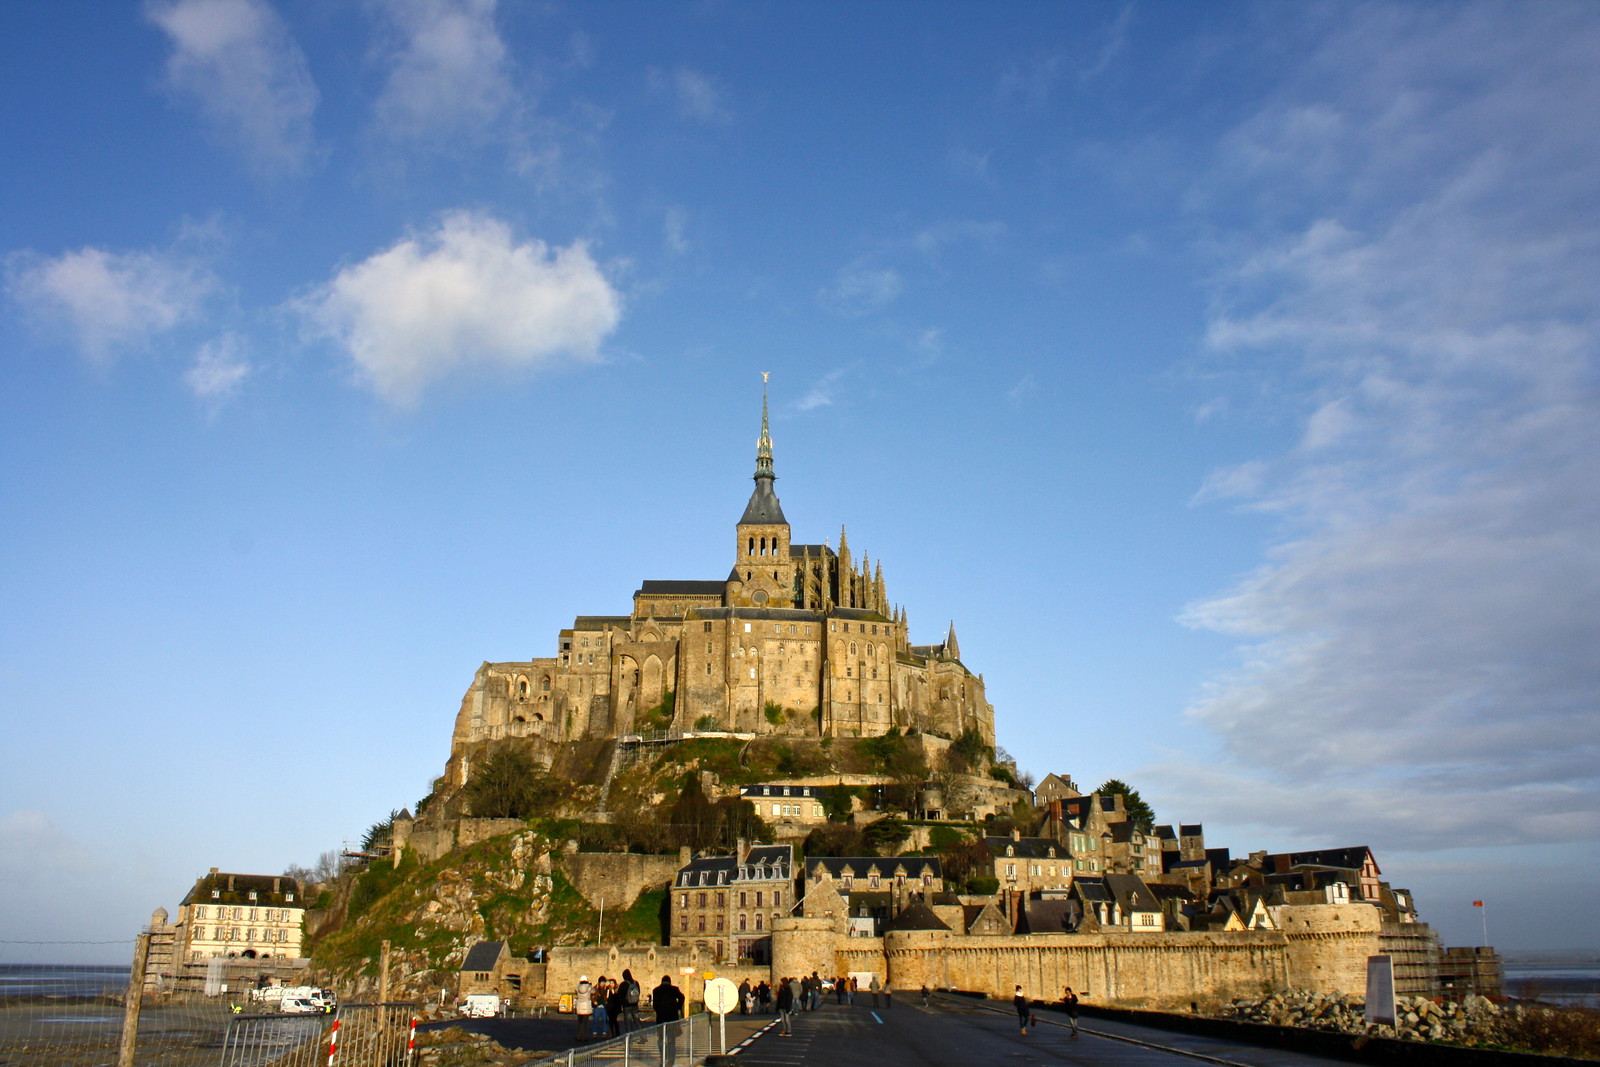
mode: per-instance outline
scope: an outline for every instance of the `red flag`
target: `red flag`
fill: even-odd
[[[1472,906],[1476,908],[1480,908],[1484,907],[1484,902],[1481,900],[1477,900],[1472,903]]]

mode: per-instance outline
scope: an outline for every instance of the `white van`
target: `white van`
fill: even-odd
[[[281,1001],[279,1012],[290,1014],[320,1014],[324,1009],[320,1007],[307,997],[299,996],[285,996]]]
[[[461,1013],[464,1017],[479,1018],[498,1017],[502,1012],[501,998],[496,994],[471,994],[466,997],[462,1005]]]

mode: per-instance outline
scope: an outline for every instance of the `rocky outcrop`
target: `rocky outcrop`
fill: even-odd
[[[1350,995],[1291,991],[1265,997],[1232,1001],[1218,1013],[1224,1017],[1271,1025],[1290,1026],[1347,1033],[1473,1046],[1502,1043],[1505,1011],[1483,997],[1469,996],[1461,1003],[1437,1004],[1424,998],[1398,997],[1396,1026],[1368,1024],[1364,1017],[1364,1000]]]

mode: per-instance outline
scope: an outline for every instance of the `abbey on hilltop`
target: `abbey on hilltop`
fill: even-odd
[[[842,527],[838,546],[795,543],[777,495],[765,392],[753,491],[735,526],[733,566],[722,580],[645,580],[634,593],[630,615],[582,615],[559,633],[557,655],[526,661],[482,664],[464,698],[453,735],[451,769],[460,775],[465,752],[480,742],[519,737],[555,742],[617,737],[660,730],[824,737],[875,736],[899,727],[953,739],[970,730],[994,744],[994,709],[986,702],[983,679],[962,664],[953,624],[938,644],[913,645],[904,608],[890,605],[880,564],[853,559]]]

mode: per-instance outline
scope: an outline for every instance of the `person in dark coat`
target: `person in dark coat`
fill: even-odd
[[[1019,1016],[1020,1032],[1022,1036],[1027,1036],[1028,1028],[1032,1013],[1031,1004],[1023,992],[1023,988],[1020,984],[1015,987],[1015,994],[1013,1000],[1013,1004]]]
[[[791,1036],[790,1021],[790,1016],[794,1006],[795,997],[793,979],[785,978],[779,982],[776,1002],[777,1010],[781,1024],[780,1036]]]
[[[671,1024],[681,1019],[685,1000],[683,992],[673,985],[669,975],[663,975],[661,982],[652,992],[651,999],[658,1024]],[[677,1027],[670,1025],[661,1026],[661,1067],[671,1067],[677,1056]]]
[[[1070,986],[1066,987],[1062,1000],[1064,1009],[1067,1016],[1072,1036],[1078,1036],[1079,999]]]

